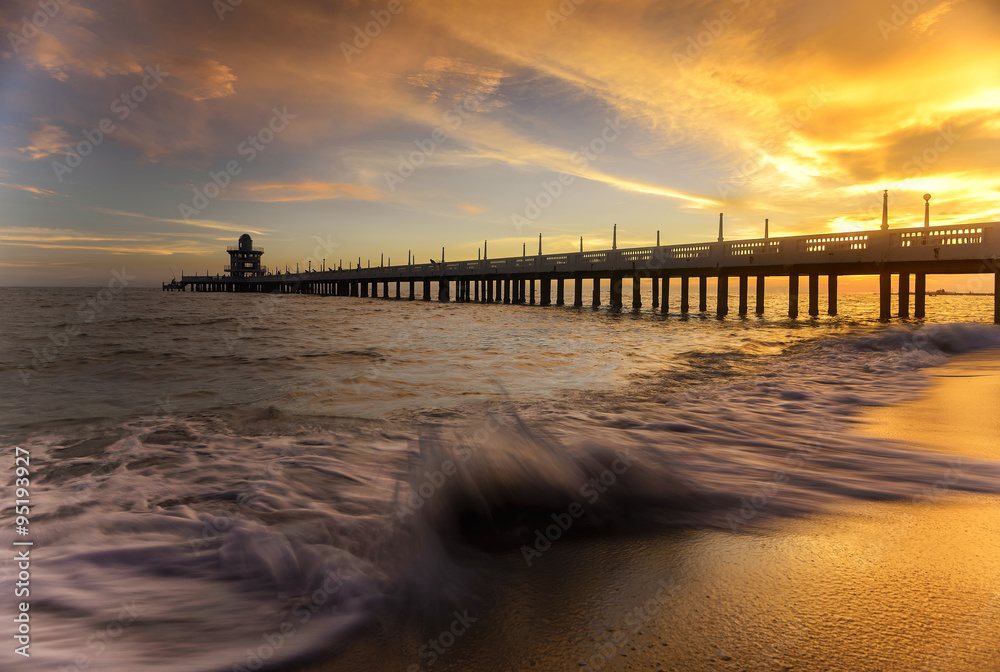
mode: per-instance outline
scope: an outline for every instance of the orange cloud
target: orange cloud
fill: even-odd
[[[305,181],[298,183],[261,183],[241,185],[239,189],[229,196],[230,200],[244,200],[258,202],[276,202],[309,201],[348,198],[362,200],[377,200],[380,196],[378,190],[364,185],[347,183]]]
[[[61,127],[51,124],[46,120],[41,120],[33,130],[28,133],[30,144],[16,150],[28,158],[34,160],[44,158],[51,155],[64,153],[67,147],[72,142],[68,133]]]
[[[0,182],[0,186],[2,186],[14,189],[26,191],[33,194],[37,194],[32,198],[38,198],[41,196],[66,196],[64,194],[32,186]]]

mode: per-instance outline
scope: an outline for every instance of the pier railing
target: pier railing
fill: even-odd
[[[273,279],[282,281],[349,280],[394,280],[447,277],[497,276],[542,273],[601,273],[637,270],[696,272],[737,267],[806,265],[817,263],[880,263],[888,261],[911,261],[974,258],[995,258],[1000,252],[1000,221],[971,224],[779,237],[700,243],[535,255],[389,266],[357,267],[339,270],[317,270],[256,276],[255,281]],[[183,276],[182,281],[194,282],[211,276]]]

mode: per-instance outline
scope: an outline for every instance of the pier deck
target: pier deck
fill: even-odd
[[[748,277],[756,278],[756,314],[763,314],[764,277],[784,276],[789,280],[789,315],[797,318],[800,276],[808,278],[809,314],[817,316],[819,276],[828,276],[828,314],[837,314],[837,277],[855,275],[880,275],[880,319],[892,318],[891,301],[893,275],[898,276],[898,316],[910,316],[911,275],[914,318],[925,316],[926,274],[960,274],[993,273],[995,321],[1000,324],[1000,221],[958,225],[752,239],[472,260],[261,275],[255,277],[187,276],[162,286],[166,290],[299,293],[367,297],[390,296],[390,285],[395,284],[395,298],[417,299],[430,300],[433,282],[437,300],[450,301],[453,287],[456,302],[523,303],[536,303],[536,280],[539,306],[552,304],[552,284],[556,285],[556,305],[563,305],[565,281],[575,282],[574,305],[583,306],[582,281],[591,280],[594,288],[590,305],[600,305],[600,281],[610,281],[611,308],[623,308],[622,291],[624,280],[633,279],[632,309],[640,309],[639,284],[642,278],[653,279],[653,306],[666,314],[670,278],[680,278],[681,313],[690,311],[689,288],[692,277],[699,282],[699,310],[706,311],[706,279],[717,278],[716,315],[729,314],[729,279],[736,279],[739,290],[738,314],[747,315]]]

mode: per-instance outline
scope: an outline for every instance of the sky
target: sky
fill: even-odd
[[[250,233],[271,269],[436,260],[476,259],[485,245],[492,258],[537,251],[539,233],[545,253],[609,248],[615,223],[621,246],[699,242],[716,239],[719,213],[725,213],[725,238],[760,238],[767,217],[772,236],[879,228],[883,189],[890,189],[890,227],[921,226],[925,192],[931,193],[932,224],[1000,220],[1000,38],[1000,4],[994,0],[849,0],[821,3],[791,0],[651,1],[548,0],[488,2],[461,0],[290,1],[242,0],[7,0],[0,12],[0,285],[103,285],[124,267],[139,287],[194,273],[220,273],[239,234]]]

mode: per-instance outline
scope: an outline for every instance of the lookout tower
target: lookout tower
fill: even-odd
[[[230,265],[224,269],[234,278],[260,276],[264,275],[261,265],[262,247],[253,247],[251,235],[243,233],[238,240],[237,246],[229,246],[227,250],[230,256]]]

